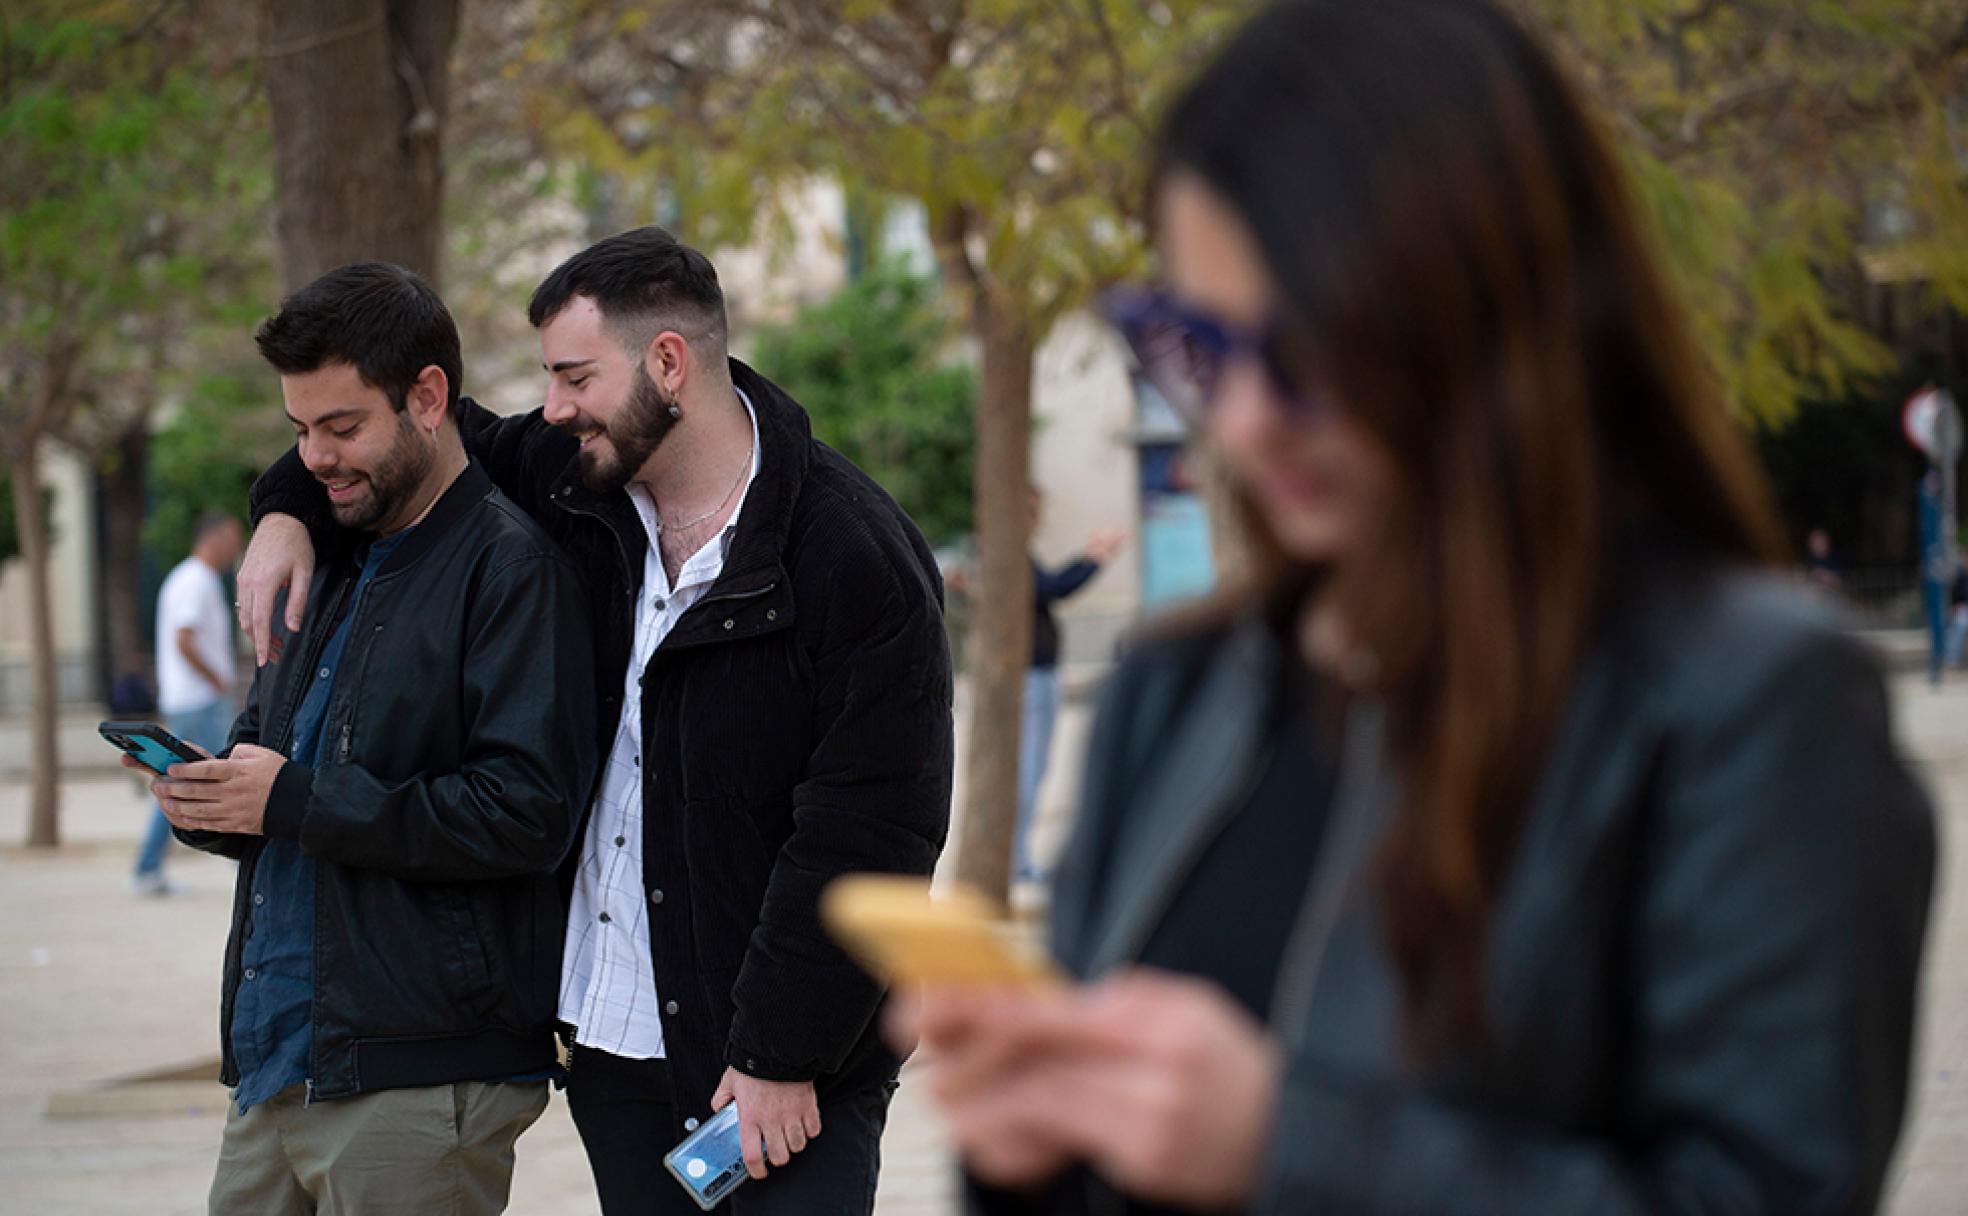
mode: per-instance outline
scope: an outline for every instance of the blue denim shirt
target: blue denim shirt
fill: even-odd
[[[241,1114],[286,1088],[306,1081],[312,1034],[314,864],[293,840],[267,839],[255,864],[240,981],[230,1031],[240,1079],[235,1095]],[[314,767],[325,749],[326,711],[359,597],[386,557],[411,531],[407,529],[372,543],[341,620],[322,651],[312,680],[294,717],[289,759]]]

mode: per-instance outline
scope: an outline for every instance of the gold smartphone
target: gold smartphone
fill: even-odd
[[[1032,940],[1002,918],[993,902],[972,889],[955,888],[942,898],[932,898],[927,879],[889,875],[861,874],[837,878],[823,893],[820,908],[826,929],[869,974],[890,985],[959,984],[1022,987],[1045,986],[1061,982],[1063,975]]]

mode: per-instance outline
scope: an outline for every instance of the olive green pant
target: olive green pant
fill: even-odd
[[[304,1087],[292,1086],[242,1115],[229,1103],[219,1161],[209,1200],[211,1216],[426,1216],[474,1216],[503,1212],[508,1199],[516,1139],[546,1109],[549,1084],[540,1081],[513,1083],[469,1082],[376,1092],[345,1099],[304,1104]]]

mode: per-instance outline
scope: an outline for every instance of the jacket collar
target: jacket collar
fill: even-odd
[[[495,491],[491,480],[479,464],[468,461],[467,466],[431,507],[430,512],[408,534],[385,561],[378,573],[379,577],[410,566],[444,539],[453,526],[473,507]]]
[[[1170,738],[1135,785],[1140,800],[1128,811],[1128,826],[1111,859],[1108,906],[1099,921],[1087,970],[1095,976],[1136,956],[1165,914],[1177,890],[1198,859],[1237,810],[1255,772],[1278,682],[1282,644],[1263,622],[1255,617],[1237,626],[1173,725]]]

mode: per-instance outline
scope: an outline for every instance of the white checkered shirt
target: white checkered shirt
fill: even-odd
[[[653,501],[639,485],[628,491],[649,538],[619,724],[586,832],[570,903],[558,1016],[577,1028],[577,1043],[624,1058],[655,1059],[666,1054],[652,959],[642,875],[643,815],[641,677],[652,656],[683,615],[707,592],[720,574],[746,498],[759,472],[761,454],[755,410],[739,391],[753,423],[752,469],[721,534],[687,560],[672,588],[662,563]]]

